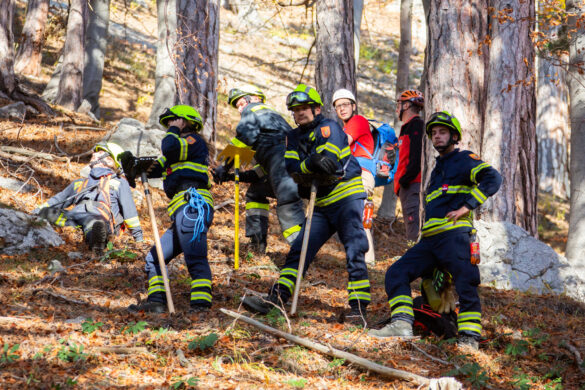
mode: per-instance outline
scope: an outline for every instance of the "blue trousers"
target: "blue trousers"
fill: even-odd
[[[192,306],[211,306],[212,298],[211,292],[212,276],[207,257],[207,247],[206,234],[213,218],[213,207],[204,206],[205,229],[196,239],[192,241],[195,224],[194,220],[198,217],[197,212],[187,204],[182,206],[174,213],[172,226],[161,236],[161,243],[165,264],[183,252],[188,271],[191,277],[191,296],[190,301]],[[166,295],[163,280],[155,247],[154,246],[146,257],[146,265],[145,270],[147,274],[149,283],[148,296],[148,301],[166,303]]]
[[[414,319],[410,283],[419,277],[431,274],[436,266],[452,274],[457,293],[459,297],[460,309],[458,316],[458,330],[460,334],[467,334],[477,337],[481,334],[481,306],[477,288],[480,282],[480,275],[478,267],[470,263],[470,241],[469,232],[457,229],[423,239],[417,244],[411,248],[396,262],[386,271],[385,285],[393,320],[398,319],[405,320],[412,323]]]
[[[371,301],[370,284],[364,256],[369,247],[362,220],[363,214],[363,199],[342,199],[326,207],[315,207],[312,219],[303,275],[307,272],[308,268],[314,259],[318,251],[336,231],[346,250],[347,271],[349,276],[348,291],[350,307],[356,306],[366,307]],[[305,225],[304,223],[300,233],[292,244],[279,278],[272,289],[272,293],[278,293],[284,302],[288,300],[294,291],[299,264]]]

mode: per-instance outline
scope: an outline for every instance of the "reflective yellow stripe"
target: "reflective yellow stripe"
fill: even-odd
[[[164,283],[164,280],[162,276],[154,276],[149,279],[149,285],[152,285],[160,283]]]
[[[341,150],[335,145],[332,143],[328,142],[322,145],[321,145],[316,148],[317,153],[321,153],[324,150],[326,150],[333,154],[337,156],[338,160],[340,158]]]
[[[485,168],[490,167],[490,164],[483,162],[471,170],[471,173],[470,178],[473,183],[477,184],[476,177],[479,172]]]
[[[309,140],[311,141],[315,141],[316,139],[314,132],[313,130],[309,135]]]
[[[188,203],[185,199],[185,193],[187,190],[179,192],[175,195],[167,207],[167,211],[170,217],[182,206]],[[213,200],[211,193],[208,190],[204,189],[197,189],[197,192],[202,196],[206,203],[208,203],[212,209],[214,205]]]
[[[203,287],[207,287],[211,288],[212,282],[211,280],[207,279],[196,279],[191,281],[191,288]]]
[[[457,318],[458,322],[463,322],[473,320],[481,321],[481,313],[479,312],[462,312],[460,313],[459,313]]]
[[[269,210],[269,204],[267,203],[251,202],[247,202],[245,208],[246,210],[251,209],[258,209]]]
[[[301,229],[301,225],[296,225],[283,231],[283,235],[285,239],[292,235],[293,234],[300,231]]]
[[[278,283],[283,285],[288,288],[291,294],[293,293],[295,282],[292,281],[286,278],[282,278],[282,277],[278,279]]]
[[[312,173],[306,166],[306,161],[307,161],[306,159],[301,162],[300,167],[302,173],[307,174]]]
[[[316,206],[323,207],[331,204],[344,198],[354,194],[363,193],[364,189],[362,180],[360,176],[356,177],[347,181],[340,182],[327,196],[317,199]]]
[[[205,165],[196,163],[188,161],[183,161],[171,165],[170,168],[171,172],[164,171],[162,175],[163,180],[170,174],[183,169],[187,169],[195,171],[199,173],[207,174],[209,168]]]
[[[351,153],[349,147],[347,147],[342,150],[340,155],[340,159],[343,159],[350,156]]]
[[[186,139],[181,137],[179,137],[180,147],[181,145],[180,154],[180,161],[186,161],[188,158],[188,143]]]
[[[249,146],[235,137],[233,139],[232,137],[231,143],[236,146],[242,148],[251,148],[251,146]]]
[[[65,226],[67,219],[63,213],[61,213],[55,222],[55,225],[62,227]]]
[[[481,334],[482,328],[481,324],[480,324],[473,322],[465,322],[461,323],[458,323],[458,330],[459,332],[464,331],[470,331],[476,333]]]
[[[139,217],[137,216],[135,217],[134,217],[127,219],[124,221],[127,227],[130,228],[140,227]]]
[[[266,105],[258,105],[251,108],[251,111],[254,112],[261,110],[266,109],[273,111],[275,111],[272,108]]]
[[[166,157],[163,156],[159,157],[156,161],[162,166],[160,167],[164,167],[164,166],[166,162]]]
[[[422,237],[429,237],[446,231],[453,230],[459,228],[467,227],[472,228],[473,226],[471,220],[467,219],[462,219],[455,221],[450,221],[446,218],[431,218],[423,225],[422,230]]]
[[[448,187],[447,191],[442,191],[442,187],[436,190],[435,190],[425,197],[427,203],[435,199],[444,193],[446,194],[450,194],[465,193],[467,194],[471,192],[473,188],[468,186],[460,185],[456,186],[448,186]]]
[[[153,286],[148,289],[148,295],[151,295],[155,293],[160,292],[165,293],[166,289],[165,291],[164,285],[155,285],[157,286]]]
[[[391,307],[396,304],[401,303],[407,304],[411,306],[412,306],[413,302],[413,300],[411,296],[401,295],[399,296],[397,296],[389,300],[389,306]]]
[[[481,204],[483,204],[487,198],[478,188],[475,188],[471,191],[471,195]]]
[[[371,294],[367,292],[361,291],[354,291],[349,294],[349,299],[347,300],[356,300],[371,301]]]
[[[285,154],[285,158],[289,158],[293,159],[300,160],[299,156],[297,151],[286,151]]]
[[[364,288],[369,288],[370,286],[370,281],[366,279],[367,280],[353,281],[349,281],[348,284],[348,290]]]
[[[289,268],[285,268],[281,270],[280,275],[281,276],[286,275],[293,276],[296,278],[298,271],[297,269]]]
[[[197,292],[191,292],[191,301],[196,300],[204,300],[210,302],[212,301],[212,297],[210,293],[199,291],[195,291]]]
[[[391,317],[393,317],[397,314],[401,313],[409,315],[414,317],[414,315],[413,308],[409,306],[398,306],[398,307],[391,311]]]

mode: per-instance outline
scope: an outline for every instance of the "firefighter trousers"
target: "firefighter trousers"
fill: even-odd
[[[363,208],[363,199],[342,199],[332,204],[324,207],[315,207],[312,220],[303,274],[307,272],[308,268],[314,259],[318,251],[336,231],[345,248],[348,276],[348,297],[350,306],[364,308],[369,304],[371,299],[368,273],[363,254],[368,250],[368,243],[362,222]],[[305,225],[301,232],[292,244],[279,278],[272,288],[272,293],[278,293],[284,303],[293,295],[298,271]]]
[[[269,204],[268,197],[276,198],[277,202],[276,211],[284,237],[290,245],[298,236],[305,217],[303,203],[298,194],[297,185],[286,171],[284,156],[284,148],[276,147],[269,154],[262,159],[263,163],[262,167],[266,173],[260,182],[252,183],[246,194],[246,237],[253,237],[259,242],[266,242],[268,227]]]
[[[187,204],[177,209],[173,215],[173,223],[160,239],[164,258],[166,264],[183,252],[185,260],[191,279],[190,302],[191,306],[201,306],[210,307],[212,302],[212,276],[207,257],[207,231],[213,219],[213,208],[206,204],[203,208],[204,212],[205,229],[193,240],[195,223],[198,217],[197,212]],[[166,297],[163,279],[155,247],[152,247],[146,258],[146,265],[145,269],[148,279],[148,301],[166,303]]]
[[[470,263],[470,241],[469,232],[456,229],[432,236],[422,238],[420,242],[411,248],[396,262],[387,270],[385,278],[385,286],[389,301],[392,319],[401,319],[412,323],[414,319],[410,283],[421,276],[432,274],[434,268],[438,267],[451,273],[459,299],[460,307],[458,315],[458,330],[460,334],[467,334],[478,338],[481,334],[481,306],[477,288],[480,282],[480,276],[479,267]]]

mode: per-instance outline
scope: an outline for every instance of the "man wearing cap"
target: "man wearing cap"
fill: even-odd
[[[254,158],[258,164],[251,170],[240,173],[240,181],[251,183],[246,194],[246,236],[250,238],[253,249],[262,255],[266,250],[268,227],[269,203],[268,198],[276,198],[277,202],[276,211],[280,224],[283,236],[290,245],[299,234],[304,218],[303,204],[298,194],[297,185],[286,171],[284,155],[286,149],[285,138],[291,128],[284,118],[272,108],[265,104],[265,95],[259,88],[253,85],[244,85],[230,90],[228,96],[228,103],[239,111],[241,115],[241,119],[236,128],[236,135],[231,141],[235,146],[252,149],[256,152]],[[231,163],[216,168],[214,172],[214,179],[219,182],[230,180],[234,180],[234,174],[228,173],[231,168]]]
[[[124,151],[120,146],[111,142],[96,145],[90,161],[91,170],[88,177],[75,180],[61,192],[57,194],[38,207],[34,212],[58,226],[78,226],[83,229],[85,241],[93,251],[100,252],[106,247],[108,235],[117,234],[123,225],[128,228],[137,242],[143,242],[143,235],[136,208],[128,181],[118,171],[121,165],[117,157]],[[64,210],[70,206],[74,207],[70,210]]]
[[[364,117],[357,114],[357,108],[355,96],[352,92],[346,89],[339,89],[333,94],[332,104],[336,112],[338,117],[344,124],[343,130],[347,136],[351,153],[354,157],[359,158],[371,159],[374,152],[374,141],[368,120]],[[366,168],[362,167],[361,175],[365,191],[369,200],[372,200],[375,184],[375,180],[373,174]],[[368,242],[369,248],[365,255],[365,261],[367,265],[375,265],[375,255],[373,238],[371,229],[365,229]]]

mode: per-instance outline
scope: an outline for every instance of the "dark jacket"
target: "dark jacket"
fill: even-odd
[[[456,149],[444,157],[437,157],[435,167],[431,174],[429,185],[426,192],[425,222],[422,228],[422,236],[426,237],[454,229],[463,229],[471,232],[473,215],[463,217],[454,222],[448,221],[445,217],[447,213],[465,206],[472,210],[484,203],[486,199],[496,193],[501,185],[502,179],[498,171],[483,161],[476,155],[469,151]]]
[[[310,169],[310,163],[309,158],[311,154],[318,153],[325,155],[336,162],[338,171],[343,174],[341,180],[332,184],[318,185],[316,206],[326,206],[343,199],[366,199],[361,177],[361,168],[355,158],[351,155],[347,140],[347,136],[335,121],[328,119],[321,115],[317,115],[310,127],[300,127],[291,131],[287,138],[287,150],[285,154],[286,168],[290,175],[309,175],[313,173]],[[299,185],[299,193],[301,197],[308,198],[310,194],[310,187]]]
[[[394,178],[394,190],[397,195],[401,186],[405,188],[412,183],[421,183],[421,160],[423,136],[425,134],[424,127],[424,121],[419,116],[415,116],[409,121],[402,125],[399,138],[399,163]]]

